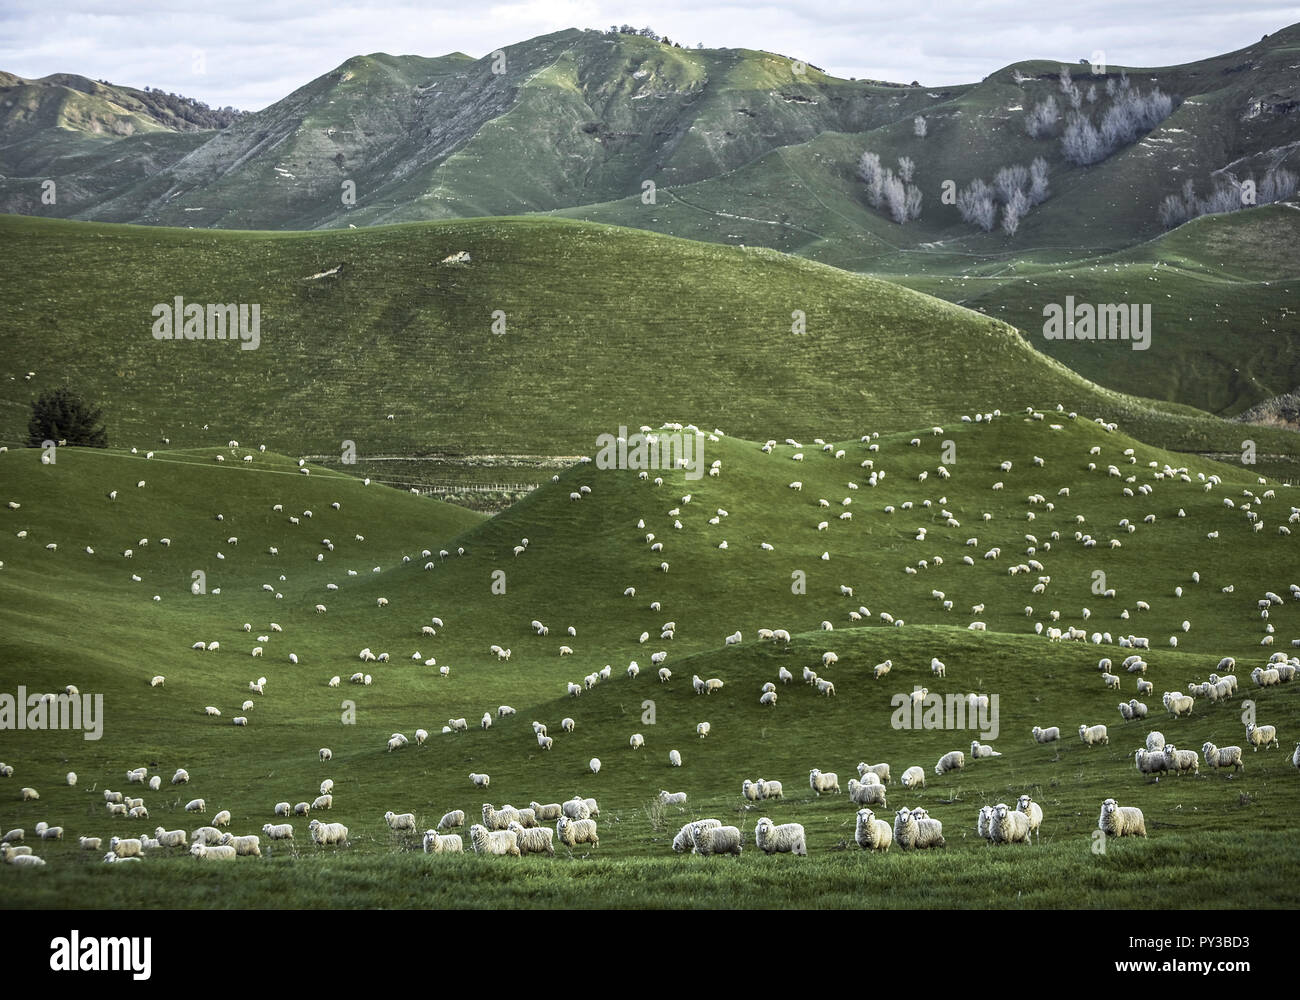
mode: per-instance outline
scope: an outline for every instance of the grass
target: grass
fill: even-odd
[[[133,905],[165,893],[173,907],[347,905],[767,906],[1144,907],[1153,881],[1180,887],[1172,906],[1293,906],[1297,853],[1286,846],[1298,803],[1289,743],[1300,724],[1295,686],[1256,690],[1246,675],[1264,656],[1256,599],[1266,589],[1287,595],[1293,540],[1274,534],[1290,492],[1258,502],[1269,533],[1257,533],[1221,500],[1264,489],[1231,467],[1193,461],[1189,483],[1153,477],[1170,455],[1085,420],[1039,421],[1015,416],[952,427],[909,448],[910,433],[880,436],[878,453],[846,440],[844,460],[807,447],[803,464],[730,436],[704,445],[723,475],[689,483],[673,471],[659,490],[633,473],[576,465],[493,519],[317,468],[306,477],[277,455],[215,464],[205,450],[139,455],[66,449],[47,467],[26,451],[0,455],[7,496],[22,506],[0,509],[0,690],[78,687],[105,693],[105,735],[96,742],[68,732],[6,732],[5,760],[17,769],[0,793],[0,827],[63,824],[68,840],[36,846],[51,864],[39,873],[0,869],[10,906]],[[310,800],[323,776],[336,781],[334,819],[352,828],[350,848],[315,850],[296,820],[296,847],[225,869],[154,855],[132,873],[102,865],[74,839],[200,825],[182,806],[195,795],[234,813],[234,832],[257,832],[277,800]],[[578,793],[599,798],[601,847],[550,861],[428,857],[386,830],[383,811],[415,811],[422,828],[453,807],[477,816],[479,802],[558,801]],[[1158,692],[1201,680],[1225,652],[1238,657],[1239,697],[1174,721],[1152,697],[1150,724],[1124,726],[1095,666],[1116,647],[1047,642],[1031,631],[1051,607],[1085,628],[1151,636],[1148,675]],[[845,795],[814,797],[805,784],[809,767],[838,771],[843,786],[859,760],[892,762],[889,809],[922,804],[945,824],[946,852],[869,858],[850,846],[855,809]],[[936,779],[932,762],[979,732],[893,728],[894,698],[920,684],[937,691],[998,694],[998,757]],[[1244,774],[1207,773],[1148,785],[1132,766],[1132,749],[1153,726],[1182,746],[1242,743],[1244,701],[1285,740],[1283,751],[1248,752]],[[667,846],[681,821],[712,814],[750,833],[759,814],[806,825],[810,857],[674,857]],[[1013,799],[1030,792],[1047,813],[1041,845],[991,848],[973,835],[979,805]],[[186,766],[191,784],[145,795],[149,821],[107,821],[100,793],[140,764],[165,777]],[[1099,801],[1110,796],[1143,807],[1151,837],[1092,851]],[[784,665],[795,674],[836,650],[833,700],[800,683],[779,687],[776,708],[758,706],[758,688]],[[353,672],[361,646],[393,653],[369,687],[326,688],[328,676]],[[519,712],[487,729],[442,736],[442,718],[477,717],[503,703]],[[817,498],[849,494],[854,518],[819,533]],[[782,780],[786,799],[751,805],[739,797],[744,777]],[[1270,616],[1281,650],[1300,627],[1290,595]],[[1006,565],[1039,558],[1053,583],[1043,596]],[[229,725],[256,674],[269,677],[244,730]],[[572,700],[565,684],[610,662],[614,677]],[[1080,722],[1109,724],[1111,744],[1089,748],[1069,736]],[[1154,486],[1150,497],[1125,498],[1111,462]],[[431,730],[427,745],[385,753],[389,733]],[[896,776],[913,762],[927,770],[926,789],[904,794]],[[646,807],[661,788],[688,792],[689,809]],[[1033,724],[1062,726],[1064,741],[1040,747],[1027,734]],[[1103,545],[1089,549],[1070,541],[1080,513]],[[677,638],[640,645],[636,636],[676,619]],[[755,639],[758,626],[790,628],[788,649]],[[247,652],[272,619],[283,626],[256,661]],[[949,481],[934,474],[945,439],[957,448]],[[666,648],[672,681],[658,684],[647,660]],[[693,695],[691,675],[724,679],[719,694]],[[860,455],[889,472],[878,488],[865,485]],[[539,751],[529,721],[547,721],[556,747]],[[1121,595],[1112,603],[1091,593],[1097,569]],[[409,659],[414,650],[452,669],[447,679]],[[190,572],[205,569],[209,594],[189,594]],[[889,657],[895,668],[884,682],[870,680],[871,666]],[[491,773],[488,793],[470,787],[468,771]],[[977,601],[990,632],[965,629]],[[222,642],[220,654],[190,651],[198,638]],[[434,639],[419,633],[433,614],[446,622]],[[647,552],[646,530],[667,542],[663,555]],[[40,802],[17,802],[21,784],[39,788]],[[929,676],[935,654],[949,667],[946,682]],[[722,649],[721,637],[738,627],[746,641]],[[1206,493],[1198,476],[1214,472],[1224,484]],[[806,573],[806,594],[791,593],[794,570]],[[1033,491],[1052,497],[1054,510],[1024,500]],[[907,620],[901,629],[879,623],[881,610]],[[532,617],[551,625],[548,639],[531,634]],[[487,651],[493,642],[513,649],[508,663]],[[1024,556],[1026,531],[1040,538],[1034,557]],[[581,483],[593,492],[578,505],[567,497]],[[639,679],[623,676],[629,658],[643,664]],[[1123,516],[1139,522],[1133,535],[1114,527]],[[683,768],[667,766],[670,747],[681,749]],[[630,733],[645,734],[645,750],[628,749]],[[558,732],[561,715],[576,718],[573,734]],[[1119,616],[1143,597],[1152,611]],[[718,506],[730,512],[718,526],[705,523]],[[938,505],[962,522],[945,528]],[[932,589],[955,602],[945,613]],[[1000,544],[1001,560],[977,558]]]

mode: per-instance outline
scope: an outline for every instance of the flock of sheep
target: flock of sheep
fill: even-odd
[[[526,809],[482,807],[482,821],[468,829],[469,844],[475,853],[499,855],[554,854],[553,839],[571,848],[583,844],[598,845],[595,800],[576,798],[562,803],[532,804]],[[869,766],[864,762],[847,785],[850,800],[857,806],[855,840],[864,849],[883,852],[895,841],[904,850],[944,846],[943,825],[923,808],[898,808],[892,824],[876,818],[872,805],[886,809],[886,787],[892,781],[888,762]],[[239,836],[218,829],[231,823],[230,810],[214,814],[212,826],[199,828],[190,833],[158,827],[153,837],[109,838],[105,861],[136,860],[151,851],[170,852],[184,848],[200,860],[223,860],[261,854],[258,834]],[[1008,566],[1009,576],[1025,576],[1030,601],[1046,597],[1052,582],[1043,562],[1057,548],[1068,546],[1118,548],[1141,528],[1154,524],[1155,514],[1136,512],[1109,530],[1087,526],[1084,515],[1077,515],[1075,532],[1025,533],[1024,561]],[[1197,774],[1201,758],[1209,770],[1230,769],[1234,775],[1244,768],[1242,748],[1203,741],[1200,754],[1168,744],[1161,733],[1152,731],[1133,757],[1142,775]],[[1223,485],[1216,475],[1192,477],[1188,470],[1149,463],[1147,482],[1138,482],[1138,476],[1137,461],[1131,448],[1114,464],[1101,469],[1097,462],[1087,462],[1088,473],[1121,480],[1120,492],[1137,505],[1152,494],[1156,486],[1209,492]],[[1061,610],[1036,611],[1032,605],[1024,606],[1025,619],[1039,617],[1032,631],[1052,642],[1080,642],[1136,650],[1150,650],[1150,637],[1110,632],[1085,626],[1093,613],[1085,607],[1078,612],[1078,624],[1063,621]],[[975,831],[991,843],[1026,843],[1039,833],[1043,818],[1041,807],[1023,794],[1013,807],[1003,803],[981,808]],[[1151,708],[1138,698],[1154,696],[1156,690],[1145,660],[1134,652],[1115,666],[1110,657],[1103,657],[1097,666],[1105,689],[1123,691],[1126,676],[1132,679],[1136,696],[1118,704],[1122,724],[1147,719]],[[1206,681],[1191,684],[1187,693],[1169,689],[1160,700],[1173,720],[1190,717],[1202,698],[1208,704],[1223,702],[1237,693],[1236,665],[1232,657],[1223,657]],[[711,819],[688,822],[673,839],[673,850],[702,854],[740,854],[744,839],[739,828]],[[836,503],[844,510],[833,521],[809,519],[808,529],[831,534],[848,529],[855,492],[876,487],[886,480],[886,471],[880,463],[878,435],[864,435],[865,456],[859,464],[862,482],[848,481],[849,494]],[[803,666],[802,680],[819,695],[828,699],[836,697],[835,682],[817,673],[837,669],[842,684],[864,675],[878,682],[895,668],[890,659],[856,675],[844,668],[836,651],[826,650],[816,666]],[[756,822],[753,833],[754,846],[765,853],[808,854],[808,845],[803,826],[798,823],[776,824],[766,816]],[[1277,502],[1274,489],[1259,492],[1243,490],[1243,498],[1225,497],[1223,507],[1241,518],[1243,529],[1256,534],[1266,526],[1263,519]],[[1113,836],[1147,835],[1141,810],[1107,799],[1102,805],[1098,828]],[[462,853],[464,845],[460,835],[443,832],[464,825],[464,813],[455,809],[443,816],[436,828],[424,831],[422,845],[426,853]],[[1249,674],[1259,690],[1292,682],[1300,660],[1277,651]],[[327,778],[314,800],[277,804],[273,817],[308,817],[311,812],[333,808],[333,782]],[[883,507],[885,517],[896,518],[920,507],[937,514],[947,528],[960,529],[960,523],[946,507],[946,496],[923,499],[918,505],[911,501]],[[105,802],[110,819],[147,820],[149,815],[142,799],[106,791]],[[342,824],[310,819],[308,835],[317,845],[348,845],[349,829]],[[1285,602],[1283,596],[1270,590],[1260,597],[1256,607],[1261,625],[1260,645],[1272,646],[1275,631],[1268,613]],[[646,531],[645,518],[636,521],[636,530],[653,555],[647,566],[660,574],[669,572],[665,541]],[[232,720],[236,726],[247,726],[256,704],[247,694],[266,698],[267,687],[276,687],[263,676],[248,681],[245,696]],[[758,693],[758,703],[779,713],[780,692],[795,680],[794,673],[782,666],[775,681],[766,681]],[[747,801],[785,798],[782,781],[760,779],[742,781],[742,797]],[[41,861],[22,845],[24,830],[13,830],[3,838],[4,861],[18,865],[32,865]],[[1053,512],[1056,504],[1069,497],[1069,486],[1061,486],[1055,501],[1036,493],[1026,498],[1026,525]],[[608,664],[583,676],[581,683],[566,682],[566,695],[575,699],[613,678],[613,666]],[[1276,726],[1251,723],[1246,725],[1246,744],[1254,750],[1280,746]],[[1107,725],[1086,720],[1077,726],[1081,742],[1088,746],[1108,746],[1111,737]],[[814,797],[841,792],[837,774],[811,769],[808,784]],[[874,616],[865,605],[846,612],[850,627],[876,618],[884,625],[903,627],[903,619],[886,610]],[[941,777],[967,767],[967,751],[958,748],[943,754],[932,768]],[[383,819],[392,832],[419,835],[415,814],[388,812]],[[694,675],[690,683],[693,693],[707,697],[725,689],[723,678]],[[758,642],[790,646],[795,628],[761,628],[757,630]],[[926,768],[913,764],[902,771],[899,783],[910,792],[925,788]],[[669,685],[674,673],[665,665],[669,655],[666,647],[651,654],[650,662],[659,685]],[[284,630],[273,621],[248,652],[252,658],[265,658],[272,646],[272,636]],[[478,723],[483,731],[517,714],[510,705],[486,709]],[[685,531],[683,511],[697,498],[688,492],[667,511],[674,532]],[[913,577],[943,563],[943,556],[930,553],[910,562],[904,569]],[[292,823],[266,823],[260,833],[269,841],[293,839]],[[224,653],[219,638],[192,642],[191,649],[206,654],[229,655],[230,638]],[[1291,535],[1287,525],[1300,522],[1300,508],[1291,507],[1288,513],[1277,511],[1279,536]],[[415,650],[408,658],[426,668],[438,667],[441,678],[450,676],[450,667]],[[531,723],[538,747],[549,752],[556,741],[542,722]],[[973,740],[968,754],[972,761],[1001,757],[1002,752]],[[1034,727],[1032,734],[1038,744],[1060,740],[1061,726]],[[431,641],[446,627],[442,618],[434,617],[420,627],[420,638]],[[160,775],[148,779],[147,769],[137,768],[127,774],[128,783],[145,783],[147,778],[152,791],[160,789]],[[731,516],[727,509],[714,507],[703,520],[718,530]],[[403,733],[395,732],[385,742],[385,753],[402,750],[412,743]],[[468,718],[452,717],[440,729],[445,735],[469,730]],[[677,621],[666,621],[657,629],[661,643],[673,640],[679,631]],[[947,679],[949,666],[935,656],[929,662],[929,677]],[[367,646],[358,656],[363,663],[389,663],[388,652],[375,653]],[[944,612],[953,612],[956,599],[937,589],[930,594]],[[829,461],[844,461],[847,451],[816,440]],[[37,824],[37,836],[42,839],[62,839],[63,828]],[[745,645],[741,629],[721,637],[722,648]],[[684,806],[685,794],[661,791],[661,804]],[[310,509],[285,520],[295,531],[314,516]],[[78,841],[86,850],[102,850],[103,837],[81,836]],[[1003,415],[995,411],[962,420],[987,426]],[[622,672],[628,681],[638,681],[641,671],[637,660],[631,660]],[[475,771],[468,776],[473,787],[488,788],[490,775]],[[509,660],[512,651],[498,642],[488,647],[497,660]],[[550,629],[538,618],[529,624],[536,638],[547,639]],[[631,733],[626,744],[634,751],[645,749],[646,741],[642,733]],[[573,501],[591,501],[592,488],[585,484],[569,495]],[[1004,555],[1003,545],[986,548],[982,559],[994,563]],[[943,464],[934,469],[934,484],[951,479],[952,472]],[[368,686],[375,680],[371,674],[359,671],[349,677],[353,683]],[[198,797],[184,806],[187,812],[205,813],[206,802]],[[682,751],[673,747],[668,754],[668,766],[682,767]],[[123,551],[122,558],[130,559],[149,542],[142,537],[136,545]],[[1139,600],[1132,604],[1138,615],[1151,614],[1151,601]],[[699,721],[694,730],[701,740],[712,731],[709,721]],[[577,724],[574,718],[564,717],[559,733],[572,734]],[[526,537],[512,549],[516,559],[530,551]],[[428,730],[417,728],[414,741],[417,748],[429,740]],[[853,598],[852,582],[838,584],[839,597]],[[334,549],[334,542],[324,537],[317,562]],[[663,480],[640,473],[649,490],[662,486]],[[22,788],[23,801],[37,800],[40,794],[33,787]],[[164,687],[166,677],[154,673],[147,682],[154,688]],[[569,642],[558,645],[558,657],[576,655]],[[914,531],[914,542],[927,543],[927,529],[921,526]],[[202,709],[205,716],[221,718],[221,707],[210,705]],[[791,458],[803,462],[802,446],[790,439],[786,442],[796,449]],[[179,769],[172,779],[173,784],[189,782],[189,773]],[[972,616],[984,614],[986,605],[981,601],[970,605]],[[1097,595],[1103,602],[1117,599],[1113,587]],[[1290,584],[1289,600],[1300,601],[1300,585]],[[601,759],[592,757],[588,766],[592,774],[600,773]],[[763,552],[775,551],[777,546],[764,539],[756,547]],[[374,606],[385,615],[390,601],[380,596]],[[789,490],[802,496],[804,481],[789,482]],[[623,596],[635,599],[638,588],[632,584],[622,589]],[[977,535],[967,539],[964,547],[982,549]],[[820,630],[832,633],[835,626],[829,619],[820,621]],[[1009,459],[998,466],[998,473],[1009,473],[1014,465]],[[648,642],[652,632],[645,630],[631,648]],[[721,475],[721,462],[715,461],[709,472],[714,479]],[[566,638],[577,644],[577,627],[569,625]],[[761,450],[769,455],[775,455],[775,441],[768,441]],[[0,763],[0,777],[10,777],[14,768]],[[832,507],[832,501],[822,498],[815,503],[818,510]],[[969,626],[972,631],[984,631],[984,622],[974,619]],[[726,552],[729,542],[724,537],[712,547]],[[320,748],[320,761],[332,760],[331,750]],[[1188,586],[1200,585],[1200,573],[1192,572]],[[969,568],[979,565],[967,554],[960,561]],[[1184,635],[1194,626],[1184,619],[1178,629]],[[1031,411],[1027,420],[1045,420],[1044,413]],[[246,622],[237,631],[252,635],[253,624]],[[283,659],[298,666],[298,654],[290,652]],[[317,615],[330,613],[324,603],[314,605]],[[342,683],[339,674],[325,682],[331,688]],[[281,597],[274,584],[266,583],[262,589]],[[1291,761],[1300,769],[1299,743]],[[1178,634],[1169,636],[1169,647],[1177,648]],[[1035,455],[1033,465],[1042,468],[1047,461]],[[237,536],[226,538],[228,547],[238,546]],[[651,612],[661,611],[659,600],[649,604]],[[1130,610],[1124,609],[1119,619],[1131,621]],[[1101,448],[1093,447],[1088,458],[1098,458]],[[806,506],[806,502],[792,494],[789,501]],[[430,561],[434,553],[426,548],[420,555]],[[820,555],[825,562],[832,560],[829,548]],[[991,484],[994,491],[1005,489],[1003,481]],[[915,481],[924,483],[930,477],[923,471]],[[1173,601],[1183,596],[1182,586],[1176,588]],[[452,555],[445,549],[437,553],[442,560]],[[1234,590],[1230,585],[1221,589],[1226,597]],[[272,546],[268,553],[278,557],[278,547]],[[554,830],[539,823],[554,821]],[[68,774],[68,784],[74,784],[76,775]],[[844,522],[845,527],[832,529],[835,522]],[[275,513],[283,514],[283,506],[276,504]],[[919,687],[913,697],[928,693]],[[20,505],[10,502],[9,509],[18,510]],[[919,448],[919,437],[909,443]],[[719,441],[717,430],[709,439]],[[1218,528],[1208,537],[1218,537]]]

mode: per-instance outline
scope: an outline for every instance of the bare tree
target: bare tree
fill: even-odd
[[[1030,177],[1030,184],[1028,195],[1030,204],[1036,206],[1046,200],[1049,196],[1048,183],[1048,162],[1040,155],[1031,162],[1029,171]]]
[[[916,185],[908,184],[906,190],[906,196],[905,200],[906,212],[907,219],[916,219],[920,217],[922,201],[922,190]]]
[[[928,132],[928,124],[925,117],[919,115],[914,117],[914,135],[919,138],[925,138]]]
[[[1045,100],[1037,104],[1025,117],[1025,126],[1027,134],[1032,138],[1039,138],[1051,135],[1060,116],[1054,96],[1048,96]]]
[[[1087,116],[1079,112],[1073,112],[1062,136],[1062,150],[1065,157],[1072,162],[1081,165],[1091,165],[1105,158],[1108,152],[1100,134]]]
[[[1017,230],[1021,219],[1028,210],[1029,202],[1027,197],[1022,190],[1017,189],[1012,192],[1010,199],[1006,203],[1003,210],[1002,227],[1007,234],[1013,236]]]
[[[866,193],[868,202],[875,208],[880,207],[882,197],[884,173],[878,154],[867,151],[860,157],[858,168],[858,176],[866,184]]]
[[[999,201],[1005,204],[1009,204],[1014,193],[1022,191],[1029,184],[1029,170],[1022,165],[1014,164],[999,169],[994,179],[994,190]]]
[[[1069,66],[1061,65],[1058,77],[1060,92],[1068,97],[1070,90],[1073,85]]]
[[[985,231],[991,231],[995,223],[996,209],[991,189],[982,179],[976,178],[969,186],[958,193],[956,205],[963,221],[980,226]]]
[[[883,184],[883,198],[885,206],[891,217],[896,223],[901,224],[907,220],[906,189],[902,180],[890,171],[886,171]]]
[[[898,173],[903,182],[910,183],[913,179],[915,168],[915,163],[911,158],[904,156],[898,160]]]

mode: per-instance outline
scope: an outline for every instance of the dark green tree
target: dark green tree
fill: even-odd
[[[41,447],[43,441],[51,440],[77,446],[108,448],[108,438],[106,430],[102,424],[102,409],[88,404],[67,388],[63,387],[45,392],[31,403],[32,413],[28,426],[28,447]]]

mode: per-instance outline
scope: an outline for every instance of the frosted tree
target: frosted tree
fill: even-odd
[[[1046,200],[1049,196],[1048,183],[1048,162],[1040,155],[1031,162],[1029,170],[1029,185],[1028,196],[1030,204],[1036,206]]]
[[[1002,228],[1009,235],[1015,235],[1021,219],[1030,207],[1028,198],[1022,190],[1016,189],[1011,194],[1003,209]]]
[[[883,183],[883,198],[886,209],[895,223],[902,224],[907,220],[906,196],[906,187],[902,179],[890,171],[886,171]]]
[[[1086,115],[1074,111],[1071,115],[1062,137],[1062,151],[1067,160],[1080,165],[1090,165],[1104,159],[1108,152],[1101,135]]]
[[[976,178],[968,187],[958,192],[956,206],[964,222],[980,226],[986,232],[992,230],[996,219],[996,207],[991,188],[982,179]]]
[[[915,162],[910,158],[905,156],[899,158],[898,165],[898,174],[904,183],[910,183],[913,179],[915,168]]]
[[[914,117],[914,135],[919,138],[925,138],[928,132],[928,124],[925,117],[919,115]]]
[[[858,176],[865,183],[867,199],[874,209],[880,207],[883,191],[884,171],[878,154],[867,151],[860,158],[858,168]]]
[[[1054,96],[1049,96],[1043,101],[1038,103],[1025,117],[1025,128],[1028,135],[1032,138],[1042,138],[1051,134],[1060,116]]]
[[[1009,204],[1014,193],[1020,192],[1029,184],[1029,170],[1022,165],[1014,164],[1000,168],[995,176],[993,186],[998,200],[1005,204]]]
[[[920,217],[922,201],[922,191],[917,185],[909,184],[906,188],[906,197],[905,201],[906,209],[906,215],[908,219],[916,219]]]

